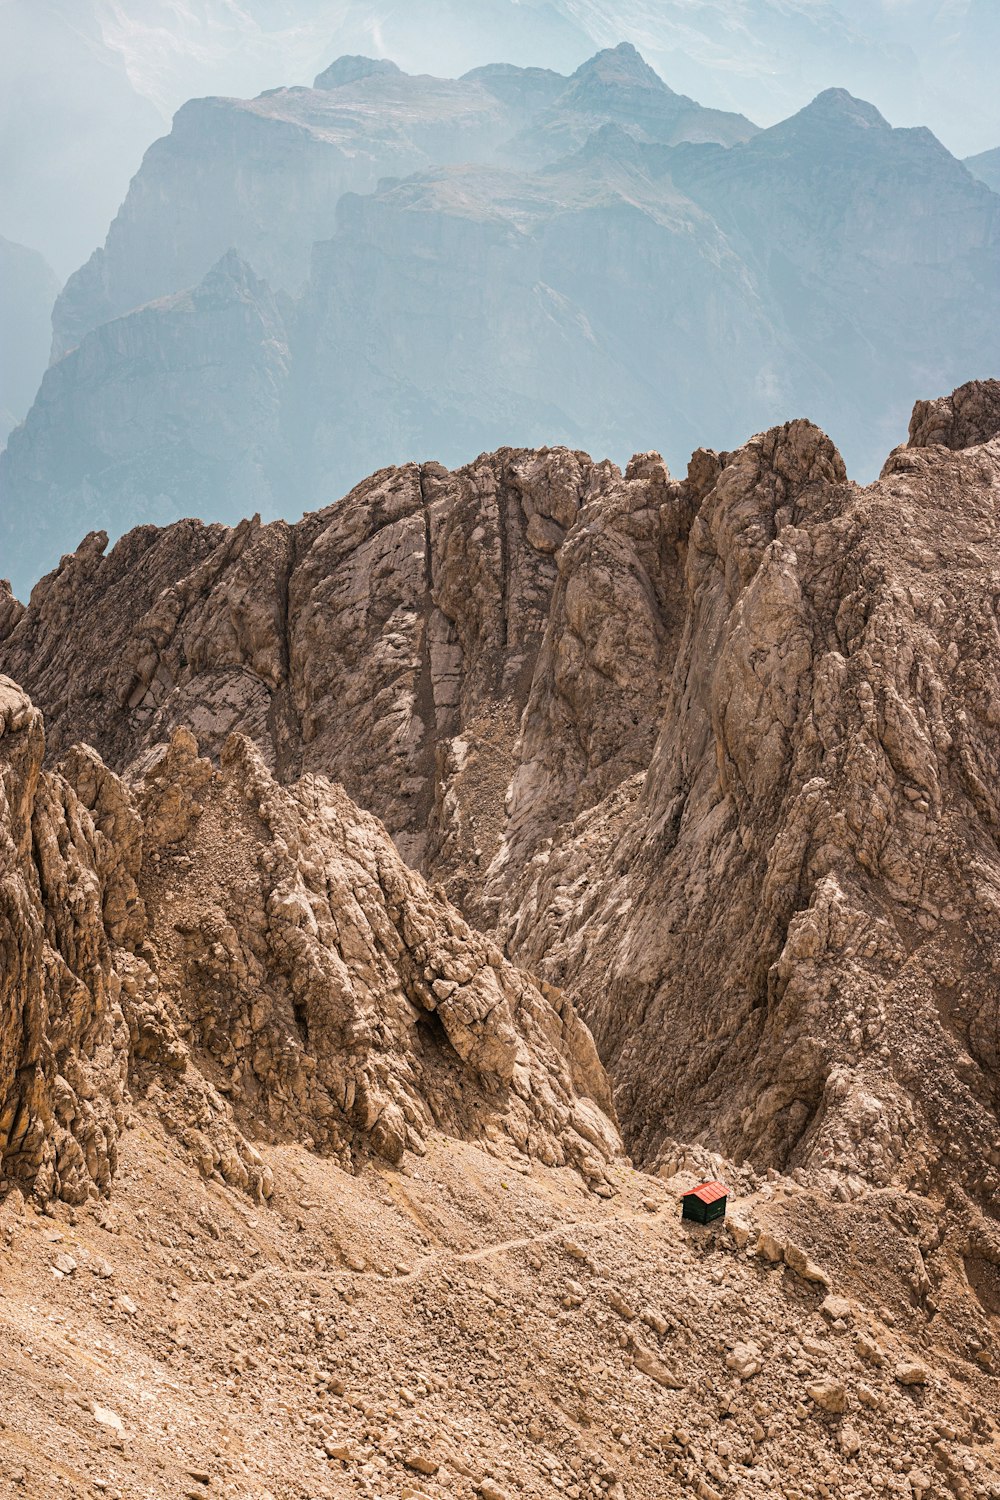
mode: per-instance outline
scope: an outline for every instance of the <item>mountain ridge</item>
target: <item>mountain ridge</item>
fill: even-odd
[[[952,386],[997,358],[991,261],[1000,235],[1000,202],[926,132],[892,129],[872,107],[834,90],[782,124],[759,132],[674,96],[630,51],[611,51],[598,67],[640,76],[657,109],[636,111],[629,86],[581,113],[571,84],[529,71],[449,82],[346,64],[351,80],[331,90],[282,89],[253,100],[197,100],[180,111],[172,134],[150,150],[104,248],[70,282],[56,306],[56,355],[33,410],[0,461],[8,567],[22,593],[88,525],[120,533],[136,521],[194,512],[233,521],[251,504],[267,516],[309,509],[384,463],[428,454],[452,464],[507,442],[601,449],[621,464],[632,450],[658,446],[676,465],[707,432],[723,448],[801,403],[837,436],[854,472],[874,474],[932,366],[937,384]],[[252,268],[259,300],[221,366],[211,352],[212,299],[191,292],[232,249]],[[182,290],[204,311],[199,339],[197,321],[148,309]],[[34,539],[16,521],[26,511],[36,517]]]
[[[409,862],[448,886],[471,919],[502,935],[508,954],[579,998],[615,1079],[621,1120],[631,1146],[651,1159],[668,1135],[754,1152],[759,1168],[801,1166],[848,1193],[850,1178],[922,1190],[948,1170],[976,1196],[994,1179],[988,1148],[989,999],[963,998],[981,1085],[946,1081],[961,1065],[935,1011],[937,974],[979,971],[978,940],[960,916],[971,899],[953,853],[991,821],[990,748],[974,684],[985,639],[978,624],[947,705],[941,679],[958,619],[971,609],[1000,438],[1000,387],[993,381],[914,408],[909,444],[895,451],[874,486],[852,486],[832,442],[804,420],[761,434],[733,453],[696,452],[685,481],[673,481],[658,455],[638,455],[625,473],[566,450],[490,454],[454,475],[434,464],[379,472],[345,500],[296,524],[140,529],[105,555],[107,536],[92,536],[34,591],[28,610],[8,606],[0,668],[26,685],[49,719],[50,755],[82,737],[122,773],[142,764],[148,747],[192,722],[216,756],[231,732],[249,734],[282,781],[312,771],[341,778],[352,798],[381,817]],[[854,590],[887,573],[914,589],[934,536],[948,558],[950,603],[888,591],[878,609],[850,605]],[[730,956],[713,1039],[706,1031],[705,997],[719,942]],[[922,1062],[898,1028],[912,1003],[929,1042]],[[840,975],[842,1019],[824,1018],[830,968]],[[884,976],[905,961],[918,965],[898,994]],[[675,948],[669,932],[694,925],[704,942]],[[984,890],[1000,879],[983,849],[976,864]],[[880,811],[862,811],[869,774],[880,784]],[[945,1093],[953,1099],[948,1140],[935,1123]],[[876,1139],[865,1124],[874,1096],[885,1116]],[[725,891],[698,874],[722,859]],[[654,1035],[675,1038],[657,1073]],[[688,1023],[703,1041],[681,1062]],[[875,720],[866,705],[877,681],[882,706]],[[919,650],[921,689],[905,676]],[[915,641],[901,657],[893,643],[900,630]],[[894,1054],[862,1040],[891,1035]],[[916,1130],[919,1161],[905,1143]]]

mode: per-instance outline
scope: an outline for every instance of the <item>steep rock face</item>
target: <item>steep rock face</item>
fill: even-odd
[[[298,526],[147,529],[124,539],[107,557],[97,537],[37,589],[27,612],[10,607],[0,666],[24,680],[53,717],[53,739],[93,738],[116,767],[142,767],[172,728],[190,721],[214,754],[232,729],[251,735],[283,781],[309,770],[333,775],[384,821],[409,860],[444,881],[482,928],[494,930],[512,957],[578,999],[612,1074],[627,1138],[648,1159],[669,1139],[695,1139],[766,1165],[804,1169],[846,1196],[861,1182],[994,1193],[998,1014],[991,917],[1000,875],[995,842],[993,543],[998,453],[997,384],[985,381],[915,409],[911,438],[867,490],[850,484],[833,443],[804,420],[767,432],[733,453],[696,452],[684,481],[672,481],[657,454],[638,455],[624,474],[574,453],[501,453],[451,475],[433,465],[386,472]]]
[[[994,969],[991,916],[1000,872],[995,839],[993,698],[995,694],[994,546],[998,450],[995,384],[968,388],[931,408],[938,446],[900,449],[880,483],[864,491],[845,483],[839,455],[817,430],[802,422],[757,438],[737,454],[696,456],[687,493],[700,499],[686,542],[685,617],[649,771],[540,848],[528,868],[502,853],[489,877],[509,950],[582,995],[633,1142],[642,1154],[654,1151],[665,1127],[680,1137],[722,1141],[753,1158],[830,1172],[829,1183],[848,1193],[852,1179],[905,1180],[920,1190],[956,1181],[987,1197],[997,1191],[996,1118],[1000,988]],[[540,682],[532,703],[545,706],[552,693]],[[919,407],[913,423],[919,440],[929,413]],[[561,602],[557,593],[551,617],[558,640]],[[940,445],[945,434],[964,443],[955,453]]]
[[[347,1163],[365,1147],[394,1162],[408,1149],[420,1151],[429,1130],[513,1141],[522,1150],[551,1164],[572,1160],[599,1181],[601,1160],[616,1152],[614,1132],[600,1112],[611,1100],[591,1041],[556,991],[547,999],[404,865],[375,818],[360,813],[341,789],[311,775],[283,791],[244,737],[227,741],[219,773],[197,757],[194,739],[180,730],[146,773],[140,800],[145,823],[161,846],[159,867],[150,877],[148,898],[158,941],[159,975],[169,994],[193,997],[184,1010],[194,1052],[233,1100],[237,1121],[313,1143]],[[577,1082],[599,1092],[599,1102],[576,1098]]]
[[[995,192],[1000,192],[1000,148],[995,148],[967,158],[964,163],[972,174],[983,182]]]
[[[49,564],[63,544],[68,517],[80,533],[98,525],[122,532],[139,516],[162,524],[192,512],[213,516],[274,509],[275,468],[282,465],[281,404],[289,366],[288,337],[281,308],[269,288],[231,251],[192,292],[163,299],[128,317],[105,324],[46,372],[28,422],[15,432],[0,459],[0,490],[15,488],[34,520],[26,530],[21,507],[5,506],[0,526],[0,546],[30,576]]]
[[[695,500],[691,486],[673,481],[658,454],[634,456],[624,477],[614,475],[583,509],[558,554],[559,574],[521,725],[516,770],[507,790],[503,839],[488,873],[486,911],[495,919],[499,899],[507,910],[517,908],[523,873],[536,853],[545,862],[574,822],[608,798],[629,800],[650,761],[684,618],[683,564]],[[580,877],[585,885],[590,874],[581,867]]]
[[[266,1196],[272,1183],[251,1140],[300,1140],[349,1167],[371,1153],[396,1162],[434,1130],[500,1143],[551,1164],[573,1163],[599,1189],[605,1163],[618,1152],[609,1090],[589,1035],[558,990],[539,991],[401,861],[380,825],[322,777],[280,789],[247,739],[231,737],[216,771],[184,729],[150,755],[146,774],[130,791],[87,747],[74,747],[54,772],[42,771],[42,716],[7,678],[2,679],[2,885],[3,1025],[0,1031],[0,1156],[4,1179],[38,1195],[78,1202],[111,1189],[119,1136],[136,1095],[151,1106],[205,1174]]]
[[[124,819],[117,848],[109,852],[80,800],[62,778],[42,771],[44,738],[41,715],[13,683],[0,680],[0,970],[0,1178],[35,1187],[41,1195],[81,1202],[90,1188],[106,1191],[115,1168],[118,1134],[124,1121],[126,1036],[109,930],[120,938],[130,919],[129,825]],[[105,876],[109,910],[103,912]]]
[[[106,537],[94,535],[37,588],[23,615],[11,607],[0,659],[6,671],[20,675],[51,717],[50,740],[55,753],[79,738],[93,744],[115,767],[126,768],[178,726],[190,725],[214,755],[233,730],[251,735],[282,779],[313,769],[337,777],[355,799],[381,817],[412,864],[465,884],[490,862],[504,827],[504,792],[514,773],[519,721],[531,690],[565,539],[581,515],[596,512],[606,533],[602,500],[612,490],[637,554],[658,575],[658,504],[667,481],[661,462],[640,466],[626,482],[614,467],[562,449],[534,453],[504,450],[453,474],[433,464],[377,474],[344,501],[293,526],[246,522],[234,530],[184,522],[160,532],[151,527],[130,534],[105,556]],[[624,669],[619,686],[631,708],[619,731],[611,714],[585,757],[614,760],[619,736],[639,712],[631,671]],[[572,555],[600,557],[602,543],[578,542]],[[565,800],[566,777],[550,791],[558,806]],[[583,635],[593,627],[592,610],[577,623]],[[562,676],[569,695],[573,668],[567,660]],[[640,740],[651,724],[646,704]],[[615,701],[604,688],[601,711]]]
[[[0,405],[0,444],[5,441],[8,433],[27,413],[46,365],[51,334],[50,325],[52,307],[59,290],[58,278],[38,252],[0,237]]]

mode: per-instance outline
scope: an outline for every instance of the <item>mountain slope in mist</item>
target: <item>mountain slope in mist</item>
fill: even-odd
[[[104,248],[69,283],[54,313],[60,358],[48,371],[32,411],[0,460],[5,556],[21,591],[91,528],[117,534],[140,522],[194,514],[229,522],[249,508],[287,517],[336,497],[372,470],[417,456],[455,464],[504,443],[596,449],[617,462],[654,447],[680,468],[700,439],[726,450],[790,410],[819,419],[835,434],[854,476],[869,478],[903,428],[914,391],[932,379],[941,388],[1000,364],[1000,200],[924,130],[893,130],[874,107],[836,89],[766,132],[673,93],[626,44],[590,60],[568,80],[552,73],[490,67],[460,82],[405,75],[390,64],[348,57],[323,72],[315,90],[278,90],[252,101],[210,100],[190,104],[146,159]]]

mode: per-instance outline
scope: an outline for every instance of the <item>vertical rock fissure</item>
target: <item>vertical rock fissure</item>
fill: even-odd
[[[275,762],[283,779],[292,780],[302,773],[304,739],[301,715],[298,709],[293,678],[293,654],[291,608],[291,586],[298,559],[298,544],[295,529],[289,527],[286,539],[285,565],[278,580],[279,640],[279,660],[280,684],[270,710],[270,731],[275,753]]]
[[[497,683],[498,688],[502,687],[506,653],[509,645],[509,620],[508,616],[511,587],[511,574],[512,568],[510,552],[509,518],[510,498],[509,487],[502,477],[497,488],[497,519],[501,565],[499,608],[500,652],[497,657],[499,677]]]
[[[438,771],[436,749],[438,738],[438,720],[434,689],[434,673],[431,652],[431,628],[435,606],[434,593],[432,532],[424,465],[417,467],[424,541],[424,597],[422,603],[423,620],[420,647],[420,664],[416,690],[414,710],[421,722],[423,729],[418,757],[419,773],[427,788],[412,816],[415,821],[413,832],[421,837],[421,847],[432,817],[438,794]]]

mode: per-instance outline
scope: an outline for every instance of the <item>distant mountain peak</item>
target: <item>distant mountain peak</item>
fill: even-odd
[[[315,78],[313,87],[318,90],[331,91],[375,76],[396,75],[403,71],[390,59],[374,59],[358,55],[345,55],[337,59]]]
[[[965,159],[964,164],[974,177],[987,185],[994,191],[1000,193],[1000,148],[995,148]]]
[[[890,129],[888,123],[875,106],[854,96],[842,88],[829,88],[819,94],[792,119],[802,121],[811,120],[841,123],[858,128]]]
[[[483,81],[501,78],[545,78],[555,80],[564,79],[564,76],[551,69],[540,67],[524,67],[507,63],[491,63],[474,68],[462,74],[459,81]]]
[[[628,162],[637,165],[643,160],[643,147],[634,134],[616,122],[607,122],[594,131],[575,154],[566,160],[581,164],[592,163],[602,159]]]
[[[643,88],[667,93],[671,92],[665,83],[631,43],[623,42],[617,46],[600,51],[581,65],[572,76],[569,84],[572,88],[585,90],[590,85],[620,88]]]
[[[270,287],[256,275],[252,267],[235,248],[230,248],[216,262],[206,274],[195,290],[195,296],[200,300],[255,300],[272,295]]]

